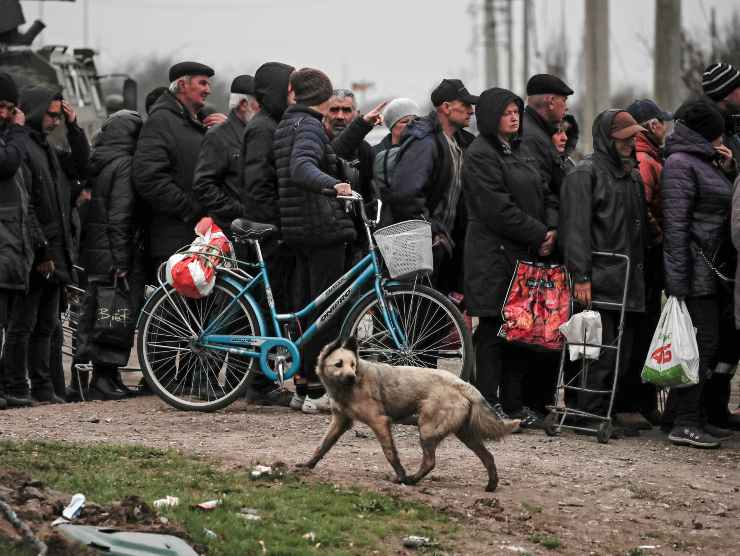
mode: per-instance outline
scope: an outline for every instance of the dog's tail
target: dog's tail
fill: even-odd
[[[520,424],[520,420],[503,420],[498,417],[490,405],[475,387],[468,384],[465,393],[466,397],[471,401],[471,410],[465,427],[470,434],[483,439],[489,439],[498,440],[519,429]]]

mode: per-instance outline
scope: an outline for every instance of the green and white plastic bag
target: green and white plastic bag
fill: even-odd
[[[643,381],[664,387],[677,387],[698,384],[699,354],[695,331],[689,314],[684,302],[675,297],[671,296],[665,304],[657,327],[641,374]]]

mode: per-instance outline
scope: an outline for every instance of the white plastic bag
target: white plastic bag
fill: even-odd
[[[643,381],[666,387],[677,387],[698,384],[699,354],[695,331],[689,314],[684,302],[671,295],[664,307],[649,350],[644,367],[641,374]]]
[[[600,347],[590,346],[586,346],[582,344],[602,344],[602,324],[600,315],[597,311],[587,310],[574,315],[564,324],[560,325],[559,329],[565,337],[569,344],[570,361],[575,361],[578,359],[598,359],[600,355]]]

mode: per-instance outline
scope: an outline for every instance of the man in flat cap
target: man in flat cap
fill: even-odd
[[[463,153],[475,137],[464,129],[469,125],[478,97],[470,94],[462,82],[457,79],[445,79],[430,93],[434,110],[425,117],[410,122],[401,137],[401,146],[394,171],[390,177],[391,185],[382,195],[388,204],[393,223],[410,219],[425,218],[431,222],[434,245],[434,267],[433,280],[435,287],[446,293],[462,291],[462,254],[467,218],[462,194],[461,175]]]
[[[207,125],[196,118],[211,92],[210,79],[214,74],[214,70],[207,66],[196,62],[181,62],[171,67],[169,73],[170,87],[161,94],[152,107],[148,119],[142,129],[133,162],[133,179],[136,190],[148,207],[150,213],[148,225],[149,255],[152,265],[151,271],[155,272],[159,265],[179,248],[192,242],[194,236],[193,227],[206,212],[193,193],[194,171]]]
[[[236,218],[244,216],[242,177],[242,164],[241,155],[246,125],[260,109],[254,95],[254,78],[249,75],[240,75],[234,79],[231,85],[229,102],[230,112],[225,122],[210,129],[203,140],[196,168],[193,189],[196,197],[205,210],[226,233],[230,235],[230,224]]]
[[[527,100],[522,129],[522,143],[536,160],[543,179],[547,182],[554,194],[558,195],[563,176],[558,153],[552,142],[551,137],[557,130],[567,112],[567,98],[574,93],[562,80],[555,76],[546,74],[538,74],[530,78],[526,86]]]
[[[621,342],[620,379],[617,395],[625,382],[635,378],[627,372],[629,356],[633,351],[636,318],[645,311],[645,282],[644,257],[647,234],[646,224],[647,218],[644,192],[635,157],[635,135],[646,132],[627,111],[611,109],[598,114],[593,124],[594,152],[581,161],[564,179],[560,194],[560,241],[566,266],[572,277],[575,300],[584,307],[592,305],[600,313],[603,327],[602,344],[616,346],[620,325],[620,307],[627,277],[626,312]],[[611,392],[617,350],[602,350],[600,358],[590,364],[586,388]],[[579,391],[576,402],[578,409],[604,416],[609,405],[609,394]],[[628,269],[623,259],[593,255],[595,251],[626,255],[630,258],[629,277],[624,276]]]

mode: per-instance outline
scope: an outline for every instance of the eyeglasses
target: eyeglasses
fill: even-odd
[[[47,111],[46,114],[49,117],[55,120],[61,120],[63,116],[63,112],[57,112]]]

